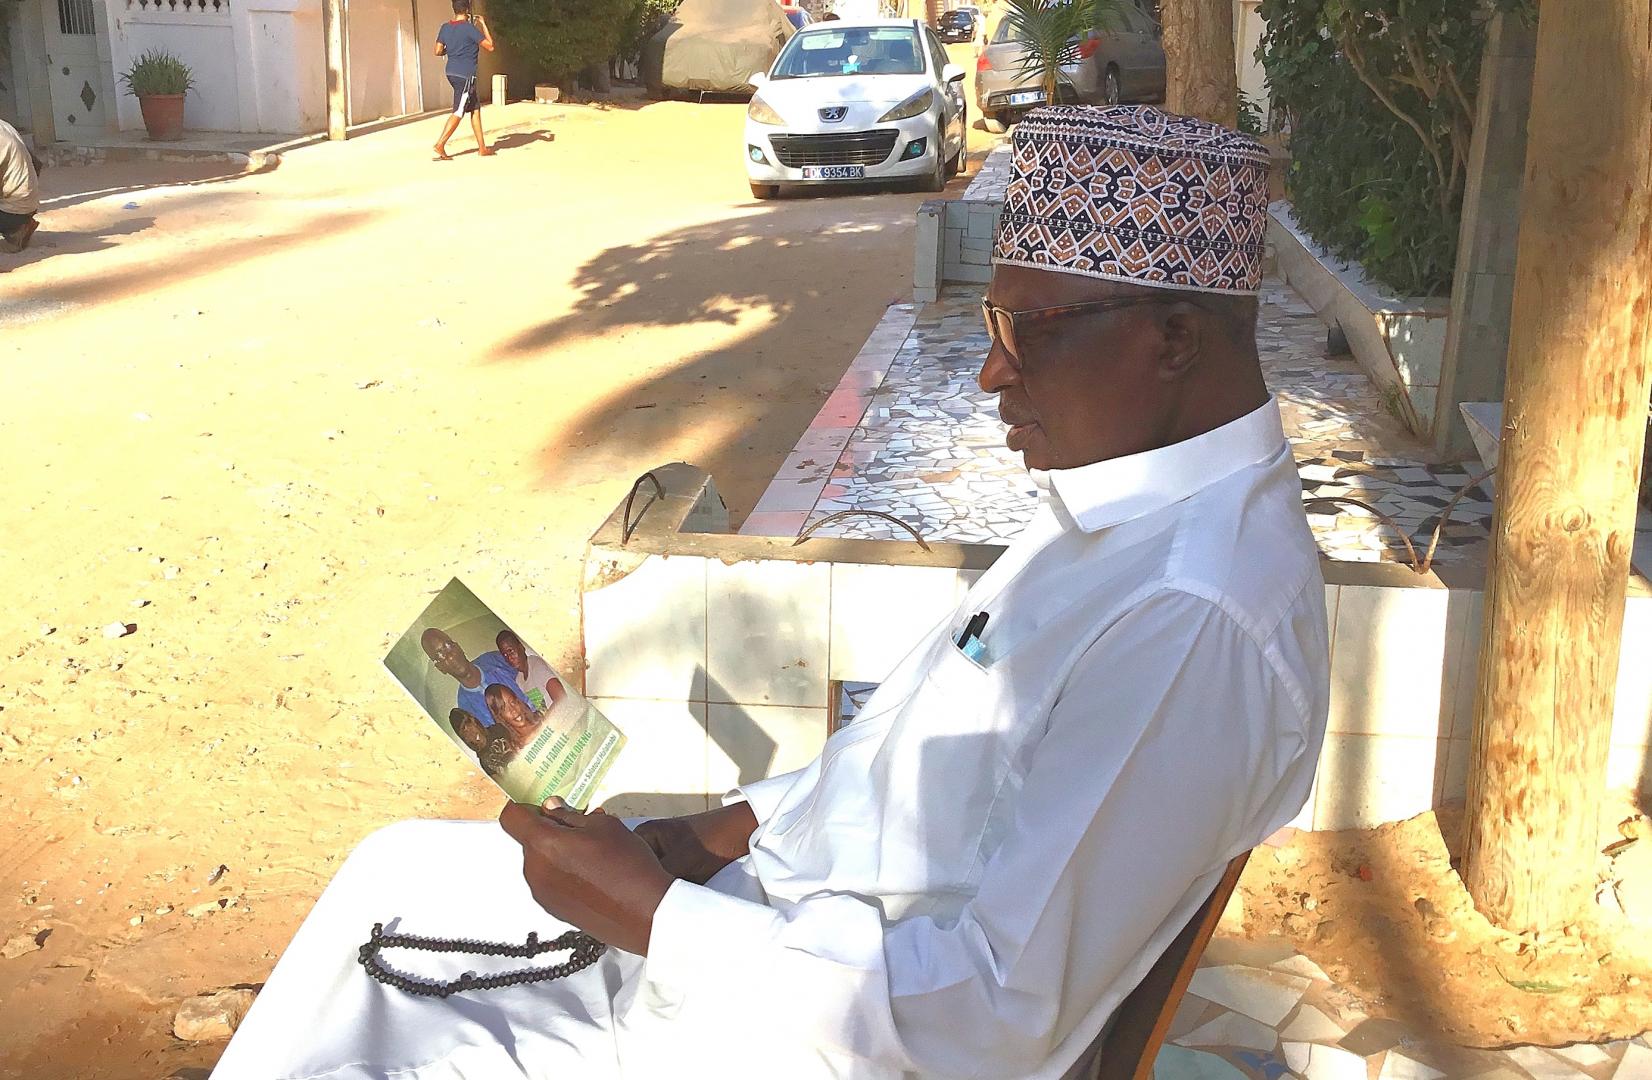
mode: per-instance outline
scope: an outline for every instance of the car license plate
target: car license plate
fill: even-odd
[[[1028,91],[1010,94],[1007,101],[1011,106],[1036,103],[1041,103],[1046,99],[1043,91]]]
[[[865,167],[861,165],[851,166],[816,166],[802,167],[803,180],[859,180],[865,178]]]

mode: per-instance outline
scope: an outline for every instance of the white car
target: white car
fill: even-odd
[[[809,25],[795,34],[777,57],[769,73],[751,76],[757,91],[749,105],[746,124],[746,167],[754,197],[771,198],[783,187],[911,178],[925,181],[928,190],[939,191],[963,166],[966,151],[967,123],[963,68],[950,63],[936,35],[922,21],[883,19],[858,22],[830,21]]]

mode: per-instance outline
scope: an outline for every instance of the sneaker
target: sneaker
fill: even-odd
[[[9,253],[20,253],[28,247],[33,235],[38,227],[38,220],[31,219],[27,222],[16,232],[0,238],[0,248]]]

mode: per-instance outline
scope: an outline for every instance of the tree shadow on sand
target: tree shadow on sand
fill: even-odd
[[[746,330],[637,381],[621,383],[582,415],[576,431],[562,431],[546,442],[539,463],[548,483],[605,461],[611,469],[647,468],[665,461],[692,431],[696,463],[710,470],[737,518],[750,509],[798,436],[808,425],[889,304],[908,298],[913,216],[923,196],[847,196],[833,200],[754,205],[744,213],[607,249],[581,267],[572,280],[580,295],[572,310],[504,341],[491,363],[562,363],[563,347],[580,338],[622,336],[633,329],[701,324]],[[629,484],[630,475],[591,476],[591,482]]]

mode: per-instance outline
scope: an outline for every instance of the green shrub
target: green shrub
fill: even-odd
[[[139,97],[158,95],[186,95],[193,86],[191,69],[181,59],[159,48],[145,51],[121,77],[129,93]]]
[[[661,29],[680,4],[682,0],[640,0],[633,7],[622,30],[618,55],[633,64],[639,60],[643,45]]]
[[[1257,55],[1264,65],[1275,111],[1283,110],[1289,129],[1292,160],[1288,179],[1294,215],[1304,229],[1334,255],[1361,264],[1369,274],[1401,293],[1440,295],[1450,292],[1488,10],[1467,0],[1262,0],[1259,12],[1268,27]],[[1532,0],[1495,0],[1504,9],[1529,10]]]
[[[604,63],[620,53],[622,38],[639,0],[557,0],[553,4],[542,0],[488,0],[487,15],[502,40],[533,64],[541,75],[558,82],[568,82],[590,65]]]

